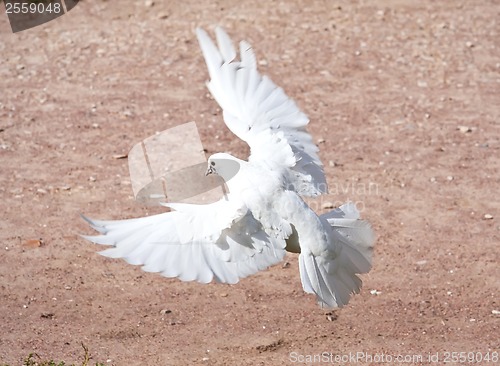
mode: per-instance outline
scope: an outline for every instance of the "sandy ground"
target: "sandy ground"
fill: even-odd
[[[420,355],[424,364],[437,353],[442,364],[449,352],[476,352],[475,361],[500,349],[500,223],[498,193],[500,177],[500,3],[496,1],[254,1],[178,2],[83,1],[66,16],[33,29],[12,35],[5,13],[0,18],[0,204],[0,314],[1,318],[0,363],[19,364],[28,353],[73,363],[82,359],[81,341],[89,347],[94,360],[111,365],[279,365],[300,363],[324,352],[339,356],[360,352],[359,364],[376,364],[375,356]],[[136,143],[158,131],[190,121],[196,121],[208,154],[226,149],[244,158],[248,149],[227,130],[215,102],[208,97],[204,82],[208,75],[193,31],[198,25],[210,30],[221,24],[233,38],[251,41],[261,62],[259,69],[277,81],[311,118],[310,131],[319,145],[332,193],[312,203],[320,211],[325,203],[356,202],[377,233],[373,271],[364,277],[364,290],[344,309],[332,312],[321,310],[301,289],[296,255],[287,256],[289,266],[277,266],[233,285],[185,283],[145,272],[122,261],[97,256],[98,247],[78,238],[77,233],[93,233],[78,216],[81,212],[96,218],[125,218],[160,212],[158,208],[141,207],[133,198],[126,159],[116,159]]]

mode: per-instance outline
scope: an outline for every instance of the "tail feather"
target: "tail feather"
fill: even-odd
[[[352,294],[356,294],[360,292],[362,281],[356,274],[366,273],[370,270],[374,239],[374,235],[369,223],[359,220],[359,214],[354,205],[349,203],[335,210],[320,217],[324,224],[325,229],[329,233],[332,250],[316,257],[311,252],[302,252],[299,257],[299,268],[304,292],[315,294],[320,306],[329,308],[342,307],[348,303]]]
[[[351,294],[358,293],[360,288],[360,279],[355,275],[353,275],[342,269],[332,274],[327,271],[327,266],[323,257],[315,256],[310,253],[301,253],[299,257],[299,268],[304,291],[316,295],[318,302],[321,307],[332,308],[345,306],[349,301]]]
[[[354,203],[349,202],[330,212],[319,216],[326,226],[330,229],[330,237],[335,247],[339,247],[342,249],[335,252],[340,252],[340,256],[339,261],[344,264],[344,267],[352,269],[353,273],[366,273],[370,271],[371,267],[372,258],[375,236],[370,224],[366,221],[359,219],[360,215]]]

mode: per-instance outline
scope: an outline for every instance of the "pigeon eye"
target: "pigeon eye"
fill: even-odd
[[[211,166],[215,166],[215,162],[213,160],[211,163]]]

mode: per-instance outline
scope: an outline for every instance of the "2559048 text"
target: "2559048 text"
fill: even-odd
[[[436,353],[439,362],[448,363],[497,363],[499,360],[499,352],[495,351],[481,352],[476,352],[472,351],[466,352],[446,352],[442,352],[441,357],[440,357],[439,353]]]
[[[31,2],[15,3],[6,2],[5,5],[7,14],[43,14],[47,13],[51,14],[54,13],[58,14],[64,11],[61,6],[59,2],[50,3],[46,4],[42,2],[38,3]]]

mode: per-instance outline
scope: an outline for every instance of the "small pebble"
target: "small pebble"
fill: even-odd
[[[328,202],[324,202],[322,205],[322,208],[325,209],[330,209],[334,208],[334,204],[332,202],[326,201]]]
[[[472,128],[467,126],[458,126],[457,129],[458,130],[462,133],[468,133],[472,132]]]
[[[25,241],[23,246],[29,248],[37,248],[42,246],[43,244],[43,240],[41,239],[30,239]]]
[[[327,320],[331,322],[337,320],[338,318],[338,316],[334,313],[328,313],[327,316]]]
[[[10,193],[15,194],[13,195],[18,195],[22,193],[23,192],[23,188],[15,188],[11,190],[10,189]]]

